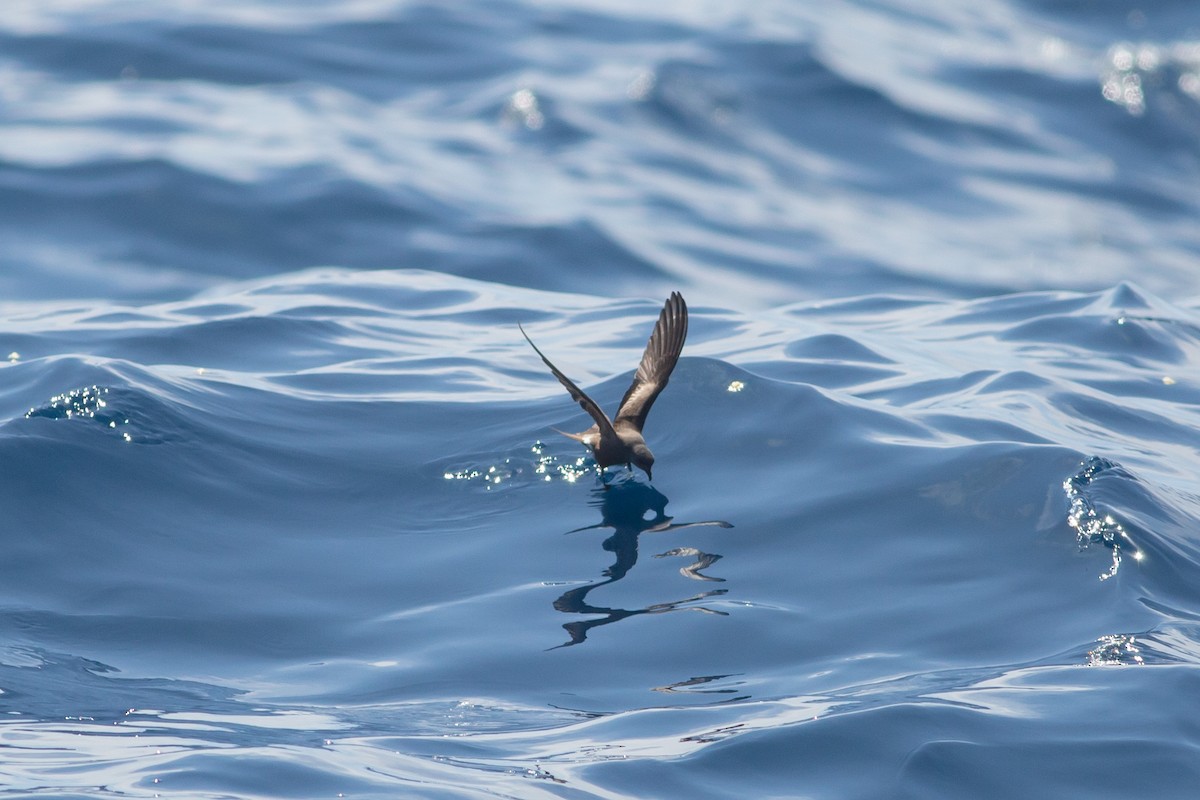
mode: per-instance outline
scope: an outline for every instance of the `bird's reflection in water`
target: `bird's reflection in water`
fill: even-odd
[[[719,520],[678,523],[664,513],[669,499],[652,487],[631,480],[597,488],[592,504],[599,507],[603,518],[600,523],[575,530],[569,533],[606,528],[613,528],[613,534],[603,542],[603,548],[615,554],[616,561],[602,573],[605,579],[569,590],[554,601],[554,608],[562,613],[601,615],[597,618],[570,622],[563,625],[571,639],[558,647],[583,643],[591,629],[643,614],[656,614],[679,610],[690,610],[722,615],[727,613],[696,605],[686,605],[725,593],[725,589],[714,589],[683,598],[636,609],[621,609],[594,605],[588,602],[588,596],[594,589],[620,581],[637,562],[639,536],[643,533],[658,533],[703,526],[732,527],[730,523]],[[655,558],[688,557],[695,561],[679,570],[686,577],[705,582],[720,582],[724,579],[707,575],[701,572],[720,559],[721,555],[706,553],[691,547],[678,547],[656,555]]]

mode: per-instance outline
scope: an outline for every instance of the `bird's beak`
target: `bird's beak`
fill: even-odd
[[[646,472],[647,472],[647,476],[649,481],[652,481],[652,477],[651,470],[647,469]]]

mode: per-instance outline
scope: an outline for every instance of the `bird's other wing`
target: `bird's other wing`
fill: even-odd
[[[688,313],[686,304],[679,292],[673,292],[664,306],[646,348],[633,381],[620,404],[617,419],[631,421],[640,432],[652,405],[666,385],[679,357],[686,338],[688,325]]]
[[[615,440],[616,436],[612,423],[596,403],[550,361],[532,341],[525,332],[522,326],[518,323],[519,328],[527,341],[558,380],[567,390],[572,398],[593,418],[599,430],[602,439],[609,437]]]

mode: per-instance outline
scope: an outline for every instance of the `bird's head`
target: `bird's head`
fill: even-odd
[[[646,473],[649,480],[652,480],[652,468],[655,460],[653,455],[649,448],[643,443],[637,443],[632,448],[632,464]]]

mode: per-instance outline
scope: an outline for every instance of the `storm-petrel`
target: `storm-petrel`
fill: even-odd
[[[651,481],[654,457],[644,440],[642,431],[651,406],[665,387],[681,353],[687,333],[688,315],[686,304],[679,292],[673,292],[664,306],[646,348],[632,383],[622,399],[615,420],[610,420],[595,402],[564,374],[542,353],[518,324],[522,334],[575,401],[593,418],[595,424],[586,431],[576,434],[556,431],[589,446],[601,471],[611,465],[625,464],[631,471],[634,465],[643,470]]]

